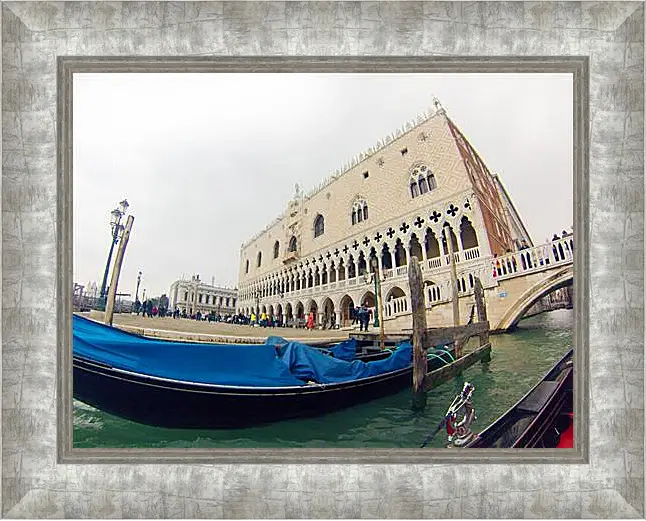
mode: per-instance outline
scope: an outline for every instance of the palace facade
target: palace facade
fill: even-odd
[[[202,314],[207,314],[212,311],[220,315],[233,314],[236,312],[238,293],[236,289],[211,285],[205,283],[201,280],[199,275],[193,275],[190,280],[181,279],[174,282],[171,286],[170,290],[171,310],[179,308],[180,312],[184,310],[190,315],[197,313],[198,311]]]
[[[491,173],[478,153],[436,100],[435,110],[420,117],[359,156],[308,194],[301,193],[297,185],[295,196],[276,220],[242,246],[240,251],[238,311],[249,314],[253,309],[290,320],[303,318],[312,311],[321,327],[346,326],[351,322],[351,309],[366,302],[370,308],[376,304],[373,274],[375,268],[380,276],[384,324],[388,327],[411,327],[407,265],[414,256],[422,267],[429,314],[434,305],[451,299],[449,248],[447,237],[451,242],[458,273],[458,288],[461,296],[472,294],[474,276],[479,276],[485,286],[492,283],[491,258],[516,250],[524,240],[531,247],[532,241],[500,179]]]

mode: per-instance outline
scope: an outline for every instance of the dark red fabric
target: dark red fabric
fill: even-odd
[[[561,435],[557,448],[573,448],[573,421],[571,421],[567,429]],[[573,414],[570,414],[570,418],[573,419]]]

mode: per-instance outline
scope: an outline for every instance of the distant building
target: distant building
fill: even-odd
[[[207,314],[213,311],[218,314],[224,315],[235,313],[237,301],[237,289],[212,285],[204,283],[198,275],[193,275],[190,280],[181,279],[174,282],[170,288],[171,311],[177,308],[181,311],[185,310],[189,314],[193,314],[199,312],[203,314]]]

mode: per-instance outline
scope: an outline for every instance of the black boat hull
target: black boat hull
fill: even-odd
[[[409,385],[411,381],[411,369],[406,369],[358,381],[340,384],[270,389],[236,388],[185,383],[151,378],[131,373],[125,373],[78,359],[74,359],[74,397],[87,404],[120,417],[140,423],[162,427],[191,429],[240,428],[296,418],[316,416],[395,393]]]
[[[559,442],[560,434],[570,425],[573,408],[573,382],[572,349],[548,372],[548,374],[515,405],[467,444],[465,448],[556,448]]]

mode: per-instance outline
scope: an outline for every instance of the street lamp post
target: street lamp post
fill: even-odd
[[[375,317],[373,327],[379,327],[380,323],[379,316],[379,308],[378,304],[380,284],[379,277],[377,260],[374,257],[371,261],[371,265],[373,272],[374,289],[376,302],[375,303]]]
[[[124,228],[121,224],[121,219],[125,214],[129,206],[128,202],[125,199],[119,203],[119,207],[114,209],[111,213],[111,218],[110,223],[112,231],[110,248],[102,283],[100,295],[100,306],[102,310],[105,310],[106,297],[107,295],[106,288],[108,275],[115,244],[117,244],[120,234]]]
[[[383,314],[383,301],[381,291],[381,283],[377,258],[371,258],[371,266],[373,270],[374,277],[376,305],[375,306],[375,316],[374,327],[380,327],[380,345],[381,351],[385,349],[384,319]],[[381,320],[379,319],[379,315],[381,315]]]
[[[135,301],[139,300],[138,299],[138,292],[141,280],[142,273],[140,270],[138,273],[136,289],[135,297]]]

